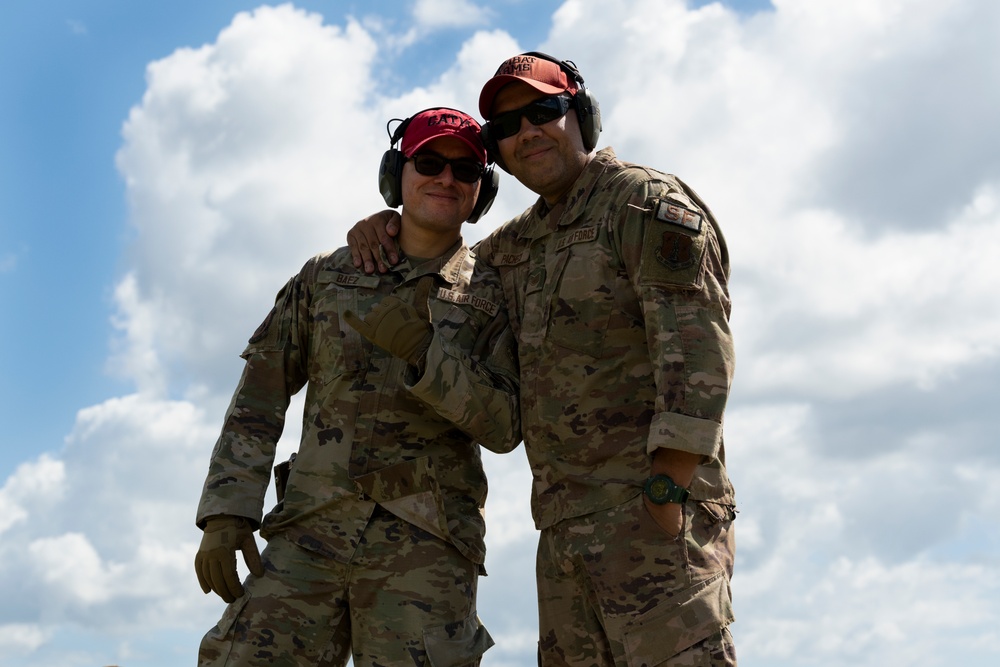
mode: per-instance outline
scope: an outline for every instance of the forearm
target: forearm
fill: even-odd
[[[251,357],[248,361],[223,423],[222,431],[215,445],[197,513],[197,523],[202,526],[207,517],[221,514],[247,517],[257,525],[261,522],[264,495],[268,486],[277,443],[282,433],[289,397],[285,388],[284,376],[272,377],[276,371],[260,359]]]
[[[520,416],[518,404],[517,373],[509,365],[515,362],[510,352],[495,351],[484,364],[476,364],[455,345],[439,336],[435,336],[427,353],[423,373],[407,386],[409,390],[429,405],[440,415],[450,421],[486,448],[498,453],[508,452],[517,447],[521,440]]]
[[[698,454],[680,450],[664,448],[659,448],[653,452],[650,475],[664,474],[668,476],[677,484],[684,487],[690,486],[697,467],[705,457]]]

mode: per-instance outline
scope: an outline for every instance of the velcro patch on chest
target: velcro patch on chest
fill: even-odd
[[[674,201],[667,199],[659,202],[656,212],[655,218],[660,221],[679,226],[694,232],[701,232],[703,221],[703,217],[701,213],[687,208]]]
[[[499,310],[499,304],[484,298],[479,297],[473,294],[454,291],[442,287],[438,289],[437,298],[441,300],[446,301],[460,305],[468,305],[487,314],[491,317],[495,317]]]

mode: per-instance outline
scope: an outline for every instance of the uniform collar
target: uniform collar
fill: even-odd
[[[608,168],[617,159],[612,147],[606,147],[597,152],[584,169],[576,181],[564,197],[554,207],[549,207],[541,196],[532,208],[526,225],[519,230],[519,236],[526,238],[538,238],[573,223],[584,214],[591,196],[597,184]]]
[[[458,283],[462,274],[471,262],[470,251],[461,237],[447,251],[437,258],[421,261],[404,256],[391,270],[397,273],[405,281],[415,280],[422,276],[429,274],[436,274],[451,285]]]

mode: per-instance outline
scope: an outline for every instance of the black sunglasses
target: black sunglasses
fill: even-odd
[[[562,95],[554,95],[536,100],[520,108],[499,114],[489,121],[490,134],[494,140],[498,141],[517,134],[521,126],[521,118],[525,116],[532,125],[539,126],[563,117],[573,105],[573,99]]]
[[[427,152],[416,154],[409,158],[414,164],[416,171],[420,174],[426,176],[437,176],[450,164],[453,177],[460,182],[469,183],[474,183],[481,178],[484,170],[483,165],[477,161],[469,158],[449,159],[435,153]]]

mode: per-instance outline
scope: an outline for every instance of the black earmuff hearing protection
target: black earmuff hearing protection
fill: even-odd
[[[596,147],[602,127],[601,120],[600,106],[596,98],[584,84],[584,79],[575,65],[572,61],[558,59],[545,53],[532,51],[520,55],[538,57],[556,63],[577,84],[578,90],[573,96],[573,107],[576,111],[585,150],[589,152]],[[488,153],[497,166],[510,173],[500,155],[497,142],[491,137],[489,120],[482,125],[481,134]]]
[[[394,208],[403,204],[402,195],[402,172],[407,159],[403,152],[396,147],[401,141],[409,124],[414,117],[425,111],[440,109],[458,111],[444,107],[433,107],[419,112],[404,120],[392,119],[388,122],[386,128],[390,138],[390,148],[383,155],[379,170],[379,189],[387,205]],[[474,224],[488,211],[498,193],[499,176],[491,164],[484,169],[480,184],[480,191],[468,222]],[[392,122],[402,120],[393,133],[389,131],[389,126]]]

